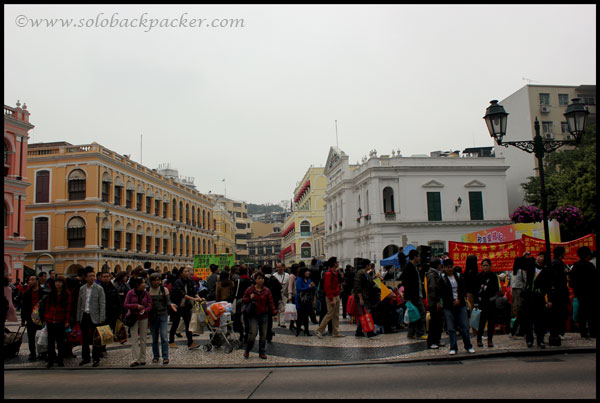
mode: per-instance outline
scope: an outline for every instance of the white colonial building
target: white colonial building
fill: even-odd
[[[374,151],[360,164],[350,165],[346,154],[337,147],[331,146],[324,171],[327,178],[325,220],[326,242],[326,256],[338,256],[341,265],[353,264],[354,258],[361,257],[376,262],[397,252],[399,248],[409,244],[431,246],[435,255],[448,248],[448,241],[461,241],[461,234],[510,224],[507,201],[506,166],[503,158],[485,157],[403,157],[398,154],[377,156]]]

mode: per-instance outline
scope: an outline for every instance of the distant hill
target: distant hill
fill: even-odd
[[[261,214],[277,212],[283,212],[284,208],[283,207],[279,205],[267,204],[255,204],[249,203],[248,206],[248,215]]]

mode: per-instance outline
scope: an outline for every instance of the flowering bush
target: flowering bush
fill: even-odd
[[[385,214],[386,216],[391,215],[395,215],[395,212],[393,211],[386,211]]]
[[[549,213],[549,219],[556,219],[559,223],[571,226],[572,225],[581,225],[583,222],[583,215],[581,210],[574,206],[569,205],[565,206],[561,206],[557,208]]]
[[[535,206],[518,206],[510,216],[511,221],[515,223],[528,223],[539,222],[543,221],[543,215],[542,210]]]

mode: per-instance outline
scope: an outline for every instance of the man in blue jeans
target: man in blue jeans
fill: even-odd
[[[444,272],[440,277],[438,285],[439,295],[445,316],[450,345],[450,355],[455,355],[458,350],[456,335],[456,325],[460,324],[461,334],[463,339],[464,347],[469,353],[475,353],[469,337],[469,325],[467,316],[465,283],[458,273],[454,273],[454,262],[450,259],[444,260]]]

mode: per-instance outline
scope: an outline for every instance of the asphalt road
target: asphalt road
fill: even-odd
[[[439,361],[419,363],[347,366],[251,369],[162,369],[158,370],[140,369],[104,369],[65,370],[54,368],[50,370],[12,370],[4,372],[4,398],[142,398],[146,399],[167,398],[235,398],[239,399],[252,398],[272,399],[279,398],[403,398],[581,398],[596,399],[596,354],[588,354],[476,359],[462,361]]]

